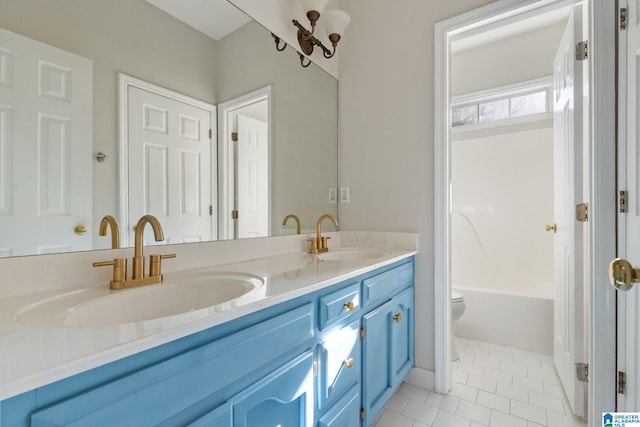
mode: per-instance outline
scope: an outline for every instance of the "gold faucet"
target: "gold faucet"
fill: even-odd
[[[108,225],[111,229],[112,249],[117,249],[120,247],[119,242],[119,228],[116,220],[112,215],[107,215],[101,219],[99,230],[99,236],[106,236],[107,230]]]
[[[162,282],[163,278],[161,271],[161,260],[168,258],[175,258],[176,254],[160,255],[150,255],[149,275],[145,277],[144,272],[143,237],[144,229],[147,223],[153,227],[155,241],[160,241],[164,240],[162,228],[158,220],[153,215],[144,215],[140,219],[135,227],[135,237],[134,256],[132,260],[132,277],[128,280],[126,279],[127,269],[127,260],[124,258],[117,258],[111,261],[97,262],[92,263],[94,267],[109,266],[114,266],[113,277],[110,284],[110,289],[121,289]]]
[[[154,237],[155,241],[160,241],[164,240],[163,230],[158,220],[153,215],[144,215],[140,219],[135,227],[134,248],[134,256],[132,260],[132,280],[140,279],[144,277],[144,264],[145,262],[143,252],[143,245],[144,247],[143,238],[144,230],[147,223],[151,225],[154,233]]]
[[[316,238],[308,239],[311,243],[310,253],[328,252],[327,241],[331,237],[325,237],[321,236],[321,224],[324,219],[330,219],[336,227],[338,227],[338,223],[335,217],[329,214],[323,214],[317,221],[317,234]]]
[[[301,232],[301,223],[299,217],[293,214],[288,214],[290,215],[285,216],[282,223],[283,226],[286,226],[287,220],[291,219],[295,220],[296,224],[296,234],[300,234]]]

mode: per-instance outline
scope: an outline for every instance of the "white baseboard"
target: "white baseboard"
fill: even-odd
[[[405,380],[409,384],[426,389],[431,391],[435,391],[435,373],[431,371],[422,368],[414,367],[409,373]]]

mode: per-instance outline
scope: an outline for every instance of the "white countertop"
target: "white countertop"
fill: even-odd
[[[195,269],[165,273],[165,282],[179,281],[181,276],[198,271],[250,273],[264,278],[265,284],[239,305],[204,309],[148,321],[93,327],[67,327],[22,325],[16,322],[12,316],[16,311],[29,304],[65,292],[64,290],[55,290],[46,293],[0,298],[0,401],[5,399],[113,361],[163,344],[320,289],[400,260],[415,254],[416,250],[387,248],[388,254],[376,259],[349,261],[324,261],[309,253],[297,252]]]

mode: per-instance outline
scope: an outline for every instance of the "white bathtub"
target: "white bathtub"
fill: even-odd
[[[463,293],[466,305],[466,309],[461,319],[453,323],[453,329],[454,335],[503,345],[528,351],[549,355],[553,355],[553,298],[545,295],[535,296],[466,287],[461,285],[455,285],[452,287]]]

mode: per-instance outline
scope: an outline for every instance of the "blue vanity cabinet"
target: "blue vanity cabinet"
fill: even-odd
[[[368,427],[414,364],[414,342],[413,261],[412,257],[171,342],[22,394],[0,402],[0,425],[13,427],[76,426],[144,426],[289,427]]]

